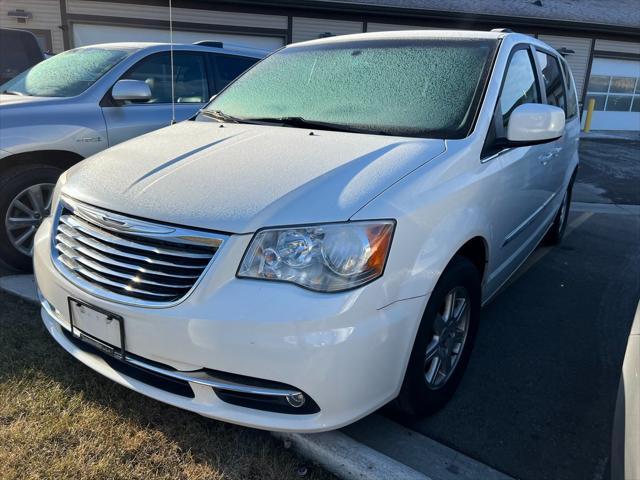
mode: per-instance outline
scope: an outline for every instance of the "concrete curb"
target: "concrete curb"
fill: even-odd
[[[375,413],[343,429],[348,436],[381,454],[385,455],[402,464],[426,475],[433,480],[513,480],[513,478],[456,450],[452,449],[377,413]]]
[[[349,480],[394,480],[432,480],[431,478],[361,443],[338,431],[313,434],[306,434],[273,432],[274,436],[285,441],[290,441],[294,449],[304,456],[316,462],[329,471],[342,479]]]

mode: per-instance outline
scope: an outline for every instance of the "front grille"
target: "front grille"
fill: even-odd
[[[82,287],[91,289],[92,293],[109,292],[108,298],[119,300],[126,299],[132,303],[164,304],[178,301],[192,290],[224,240],[222,235],[141,220],[93,207],[64,197],[60,202],[54,225],[53,254],[59,269]]]

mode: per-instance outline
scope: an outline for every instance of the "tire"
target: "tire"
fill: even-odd
[[[453,395],[461,380],[469,360],[478,327],[481,305],[481,282],[478,270],[466,257],[455,256],[446,268],[433,291],[425,310],[416,337],[401,390],[393,405],[401,414],[413,417],[419,417],[434,413],[444,406]],[[427,360],[427,351],[433,351],[435,335],[446,331],[441,328],[449,323],[443,321],[443,310],[452,292],[466,298],[467,320],[466,333],[454,365],[449,374],[433,375],[433,360]],[[439,338],[445,338],[447,334],[441,334]]]
[[[564,235],[568,221],[570,207],[572,194],[572,190],[575,176],[575,173],[571,179],[564,195],[562,203],[558,211],[550,228],[543,239],[543,245],[552,246],[560,244]]]
[[[0,259],[15,269],[26,271],[31,271],[32,263],[30,252],[35,231],[41,222],[50,212],[50,199],[53,187],[63,170],[50,166],[38,164],[19,166],[6,171],[0,174]],[[30,197],[28,189],[33,187],[42,194],[42,201],[37,201],[38,195]],[[21,199],[21,209],[17,208],[16,199]],[[22,239],[22,243],[17,242]]]

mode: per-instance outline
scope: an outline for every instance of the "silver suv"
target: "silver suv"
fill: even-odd
[[[0,258],[15,268],[30,269],[34,233],[42,219],[49,214],[52,190],[60,173],[84,158],[123,141],[170,124],[175,109],[175,121],[191,118],[213,96],[237,76],[266,55],[265,51],[240,47],[229,47],[217,42],[202,42],[192,45],[174,45],[174,84],[172,89],[169,44],[133,43],[104,44],[79,48],[62,53],[40,63],[0,86]]]

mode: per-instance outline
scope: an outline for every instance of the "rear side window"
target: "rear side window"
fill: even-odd
[[[543,86],[546,92],[547,102],[550,105],[556,106],[566,111],[566,98],[562,74],[558,60],[554,57],[543,52],[537,51],[537,58],[543,78],[544,85]]]
[[[215,82],[217,91],[220,91],[241,74],[256,63],[259,59],[255,58],[218,54],[210,54],[210,57],[215,67],[216,75],[216,80]]]
[[[175,102],[180,103],[204,103],[209,99],[206,69],[203,56],[199,54],[180,52],[174,52]],[[170,52],[166,52],[149,56],[138,63],[121,78],[143,81],[149,85],[152,95],[150,100],[142,103],[172,103]]]
[[[568,119],[574,117],[578,115],[578,109],[577,94],[575,88],[574,80],[570,69],[566,61],[562,60],[561,64],[565,77],[567,88],[567,94],[566,115]]]
[[[506,129],[511,113],[520,105],[527,103],[541,103],[541,98],[536,79],[535,71],[529,49],[521,49],[514,52],[512,56],[506,73],[498,106],[500,114],[502,118],[502,125],[506,134]]]

